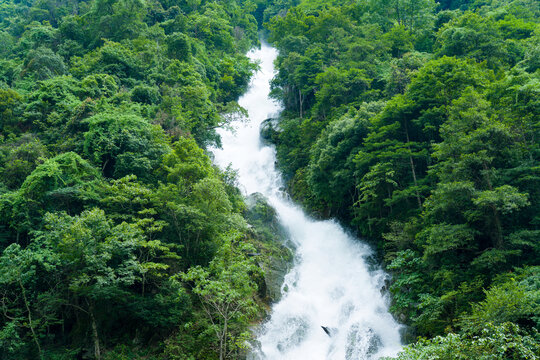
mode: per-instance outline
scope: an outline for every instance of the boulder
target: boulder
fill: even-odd
[[[245,216],[251,226],[251,230],[254,236],[258,241],[257,262],[264,272],[264,283],[259,284],[259,295],[268,303],[278,302],[281,297],[281,288],[285,276],[291,268],[293,260],[293,253],[288,244],[288,238],[286,232],[279,223],[275,210],[269,205],[265,197],[259,193],[255,193],[248,196],[245,201],[246,205]]]
[[[261,123],[260,128],[260,136],[263,142],[273,144],[277,143],[281,129],[279,125],[279,120],[276,118],[268,118]]]

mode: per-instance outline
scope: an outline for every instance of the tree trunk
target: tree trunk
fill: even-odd
[[[485,172],[485,176],[487,185],[489,190],[492,191],[493,189],[493,188],[489,174],[489,169],[484,160],[482,163],[483,168]]]
[[[415,192],[419,208],[423,207],[422,206],[422,203],[418,189],[417,179],[416,176],[414,163],[411,155],[410,154],[410,147],[409,150],[409,158],[412,172],[414,185],[415,185]]]
[[[303,116],[303,99],[302,94],[300,89],[298,90],[299,94],[299,109],[300,117],[302,120]]]
[[[220,360],[224,360],[225,359],[227,343],[227,336],[228,324],[227,317],[225,317],[224,320],[224,325],[220,347]]]
[[[422,203],[418,189],[417,176],[416,178],[415,167],[414,162],[412,158],[410,144],[409,146],[410,141],[409,136],[407,124],[406,120],[404,124],[405,126],[406,137],[407,143],[407,147],[409,151],[409,159],[415,188],[415,192],[419,208],[423,207],[422,206]]]
[[[34,328],[33,321],[31,314],[31,310],[28,301],[26,294],[26,292],[21,280],[20,276],[19,275],[18,282],[23,296],[23,300],[28,314],[28,321],[29,325],[32,335],[33,340],[36,345],[40,359],[43,359],[42,351]]]
[[[491,209],[492,209],[495,226],[495,235],[493,239],[494,246],[499,249],[503,247],[502,225],[501,224],[499,213],[495,205],[490,205]],[[493,192],[493,188],[489,173],[489,169],[486,163],[483,161],[482,165],[485,172],[485,176],[487,185],[489,190]]]
[[[391,199],[391,194],[392,196],[391,189],[388,185],[387,183],[387,187],[386,185],[388,199]],[[389,204],[390,214],[393,214],[393,208],[391,204]]]
[[[396,1],[395,4],[396,16],[399,25],[403,25],[403,21],[401,12],[400,10],[399,1]]]
[[[496,207],[497,206],[492,205],[491,207],[492,209],[495,223],[496,233],[494,241],[495,245],[496,248],[501,249],[503,246],[502,227],[498,211]]]
[[[94,344],[94,350],[95,358],[96,360],[100,360],[101,359],[100,350],[100,346],[98,333],[96,320],[94,314],[94,309],[93,305],[90,305],[89,310],[89,315],[91,320],[92,332],[92,336]]]

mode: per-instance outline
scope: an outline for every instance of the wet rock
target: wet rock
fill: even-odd
[[[401,328],[400,329],[400,333],[402,341],[406,344],[409,344],[415,342],[417,335],[413,328],[409,326],[405,326]]]
[[[288,245],[289,241],[286,232],[279,223],[275,210],[269,205],[265,197],[259,193],[255,193],[248,196],[245,201],[247,208],[244,214],[246,218],[251,226],[251,230],[254,236],[258,241],[257,262],[264,272],[264,281],[259,284],[259,296],[269,304],[280,300],[281,296],[281,289],[285,276],[289,271],[292,265],[293,259],[293,253],[291,249]]]
[[[267,203],[266,197],[262,194],[257,192],[258,193],[253,193],[246,197],[245,201],[247,208],[245,214],[247,219],[254,222],[262,222],[261,225],[265,224],[275,229],[278,224],[276,215],[276,211]]]
[[[263,355],[262,349],[260,341],[256,339],[252,339],[250,342],[250,350],[247,355],[246,360],[262,360],[267,358]]]
[[[281,287],[283,280],[289,269],[291,265],[292,260],[292,256],[289,254],[291,250],[284,248],[283,254],[276,256],[271,257],[269,263],[262,267],[265,272],[265,281],[267,289],[267,295],[271,302],[278,302],[281,298]]]
[[[305,340],[309,332],[310,326],[309,322],[304,318],[299,316],[297,317],[290,317],[285,323],[285,327],[283,330],[282,337],[277,345],[278,350],[283,353],[297,346]]]
[[[353,326],[348,334],[347,341],[346,358],[347,360],[366,359],[371,359],[379,350],[382,345],[382,340],[378,334],[371,328],[358,325]]]
[[[274,118],[268,118],[261,123],[260,128],[260,135],[263,142],[273,144],[277,143],[281,130],[278,119]]]

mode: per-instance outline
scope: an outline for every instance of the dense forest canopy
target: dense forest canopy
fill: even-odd
[[[536,358],[539,340],[540,282],[539,274],[540,206],[539,138],[540,124],[540,3],[536,1],[393,1],[326,1],[307,0],[287,3],[295,6],[266,21],[272,43],[279,49],[278,74],[273,81],[273,94],[286,108],[272,137],[277,146],[279,163],[287,178],[290,192],[318,217],[337,216],[378,248],[391,274],[392,312],[418,336],[429,337],[458,333],[416,345],[399,357],[404,359],[447,358]],[[508,336],[508,350],[502,350],[497,336]]]
[[[270,241],[272,210],[260,203],[251,213],[236,187],[234,171],[216,169],[204,149],[220,142],[214,130],[246,112],[236,103],[257,67],[244,54],[258,43],[258,31],[263,29],[280,53],[271,93],[285,108],[272,137],[291,194],[317,217],[337,217],[374,244],[393,277],[390,287],[393,314],[412,329],[408,342],[424,337],[398,356],[402,359],[534,359],[540,351],[540,203],[540,3],[535,0],[329,0],[6,0],[0,4],[0,350],[2,359],[239,359],[245,357],[252,323],[261,320],[265,300],[264,261],[282,250]],[[258,260],[247,254],[262,253]]]
[[[245,113],[234,101],[243,93],[256,66],[244,54],[258,43],[257,5],[249,1],[145,1],[140,0],[40,1],[3,1],[0,6],[0,358],[5,359],[117,359],[122,358],[205,359],[242,357],[247,345],[249,324],[261,317],[264,292],[261,267],[247,253],[274,251],[255,227],[248,227],[245,203],[235,185],[235,172],[217,170],[203,149],[210,144],[220,144],[214,129]]]

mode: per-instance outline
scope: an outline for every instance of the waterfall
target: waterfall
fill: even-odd
[[[253,78],[248,91],[239,101],[240,105],[249,111],[249,119],[231,124],[234,130],[220,129],[222,149],[213,149],[215,163],[223,168],[231,164],[238,172],[238,179],[242,191],[246,194],[258,192],[266,196],[270,205],[274,207],[282,224],[296,248],[294,266],[286,276],[282,289],[282,298],[272,308],[269,320],[261,325],[257,333],[258,346],[250,353],[250,358],[274,360],[285,359],[297,360],[334,359],[376,359],[382,356],[396,355],[400,348],[400,326],[388,312],[387,301],[381,291],[386,276],[382,270],[370,270],[366,260],[372,253],[369,247],[351,236],[334,221],[318,221],[310,218],[284,194],[282,180],[275,167],[275,149],[260,142],[259,126],[267,117],[279,115],[280,105],[269,98],[270,80],[274,75],[273,63],[278,51],[264,43],[260,49],[252,51],[249,55],[252,59],[260,61],[260,69]],[[324,331],[322,326],[326,327],[329,334]]]

